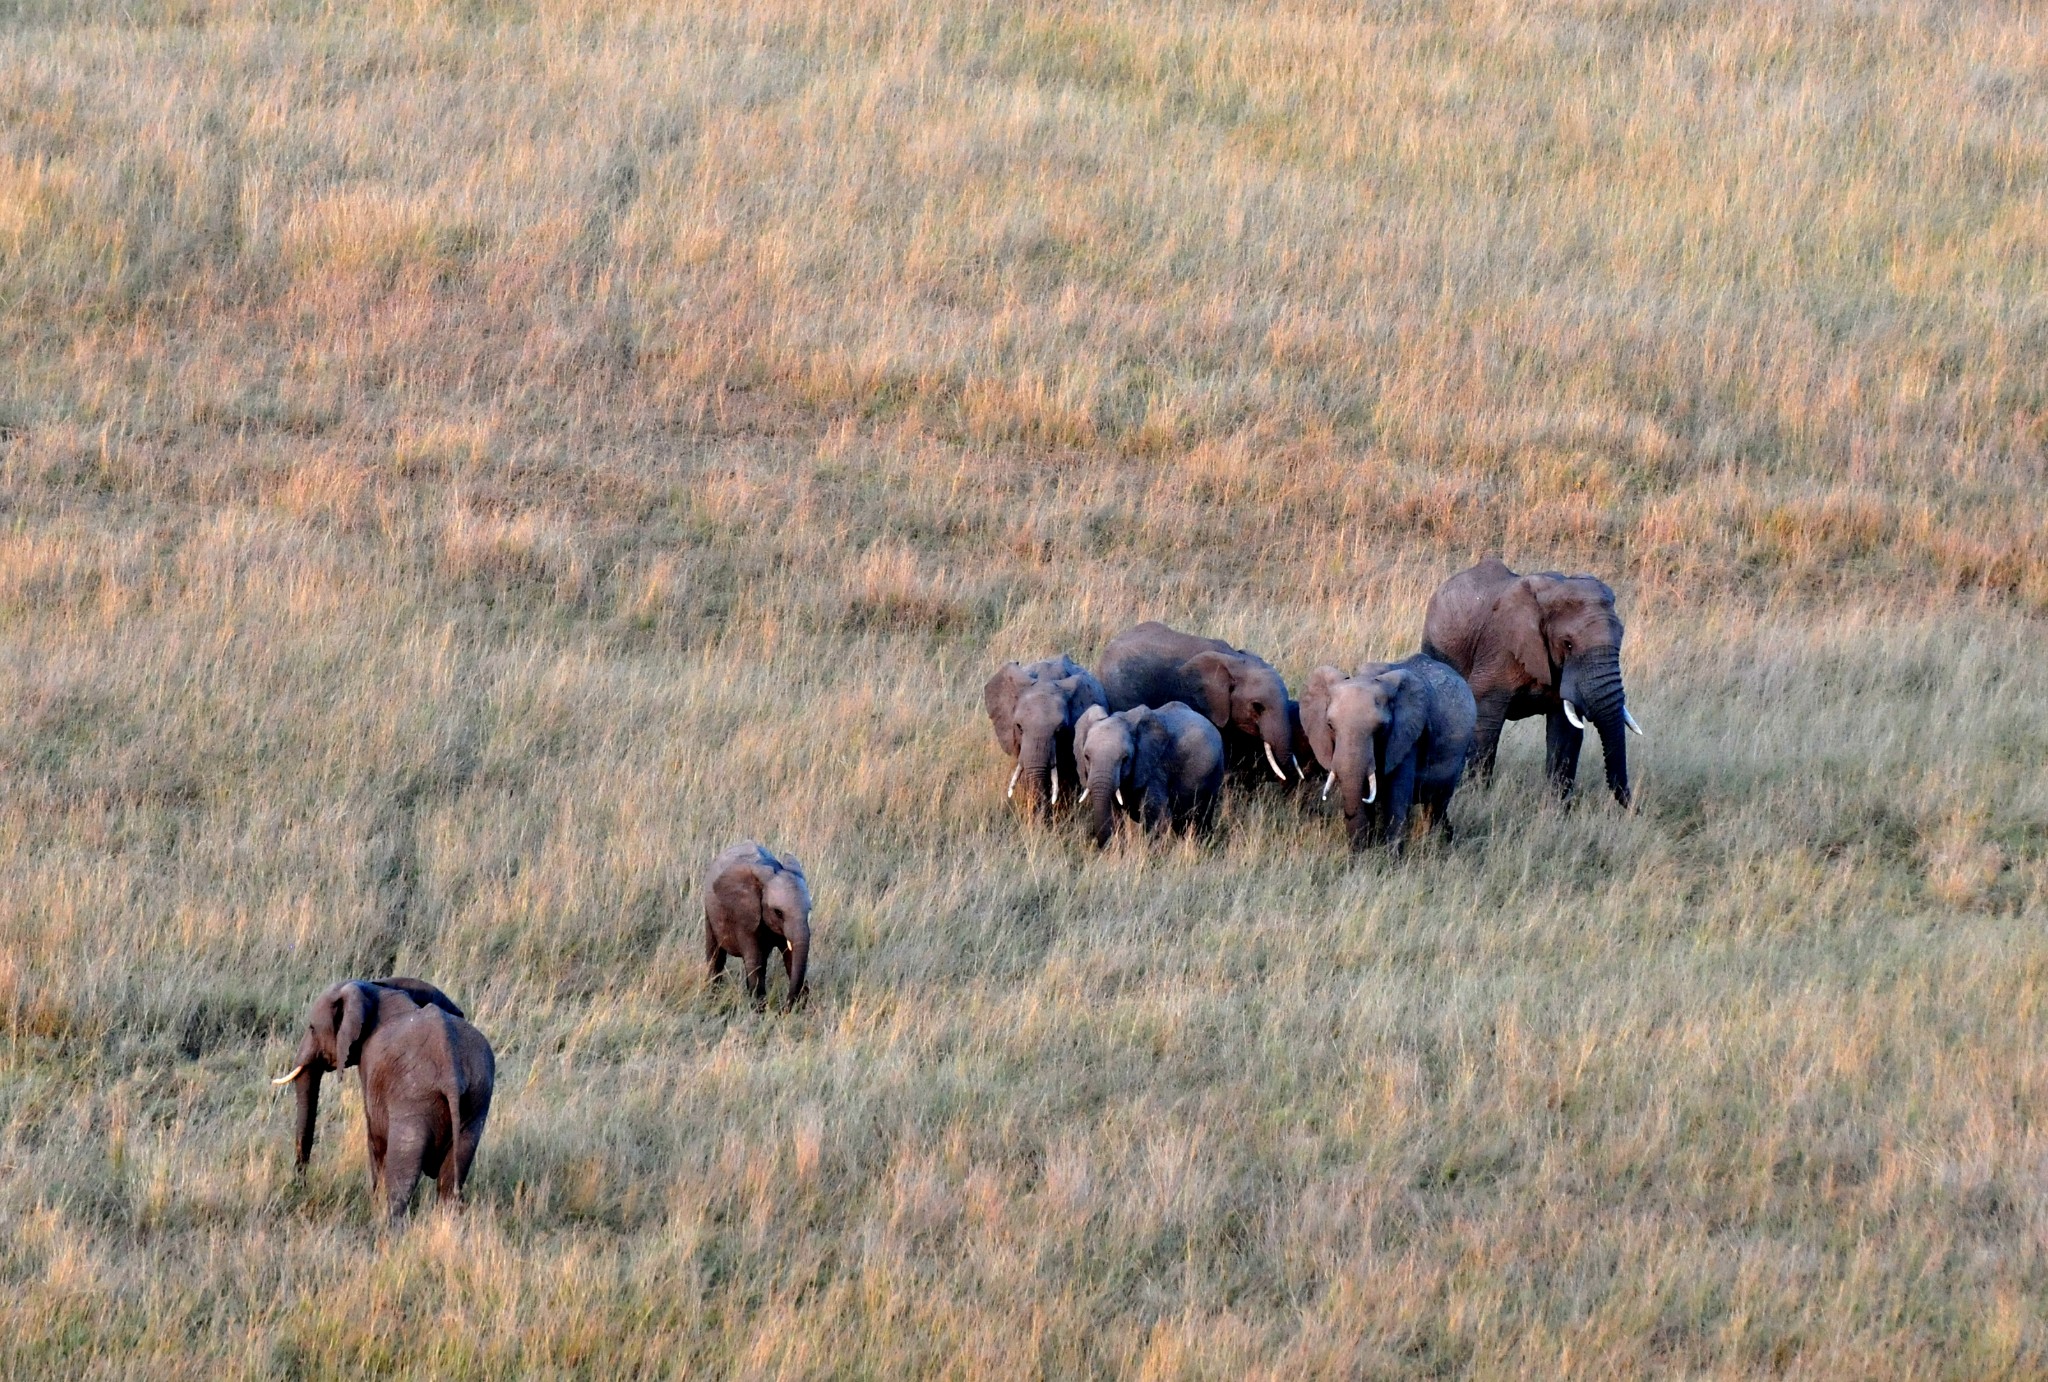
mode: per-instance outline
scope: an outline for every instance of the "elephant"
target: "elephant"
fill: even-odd
[[[1352,849],[1362,849],[1377,840],[1389,843],[1398,854],[1405,844],[1411,807],[1451,837],[1447,807],[1463,772],[1474,737],[1478,709],[1469,686],[1457,672],[1439,660],[1420,653],[1401,662],[1368,664],[1349,677],[1333,665],[1316,668],[1303,693],[1301,717],[1318,761],[1327,771],[1323,794],[1337,784]]]
[[[748,995],[757,1010],[765,1010],[767,999],[767,964],[770,953],[781,950],[789,983],[785,1007],[792,1010],[804,999],[811,932],[812,898],[803,869],[793,856],[777,854],[750,839],[728,847],[714,858],[704,881],[705,940],[708,981],[718,981],[730,955],[742,959]]]
[[[419,979],[346,980],[321,993],[308,1008],[295,1067],[272,1084],[295,1086],[298,1104],[296,1167],[303,1172],[313,1149],[320,1082],[325,1073],[360,1067],[373,1197],[382,1196],[387,1216],[401,1219],[408,1211],[417,1179],[423,1174],[436,1180],[438,1200],[459,1203],[488,1117],[495,1080],[495,1059],[490,1044],[440,989]]]
[[[1090,833],[1097,848],[1107,844],[1114,828],[1113,807],[1120,807],[1149,832],[1212,826],[1224,773],[1224,746],[1221,733],[1209,719],[1179,701],[1155,708],[1139,706],[1112,714],[1097,706],[1085,711],[1076,729],[1077,755],[1085,784],[1081,800],[1092,798]]]
[[[1551,573],[1518,575],[1497,558],[1488,558],[1448,579],[1432,596],[1425,617],[1423,651],[1467,677],[1479,710],[1472,760],[1482,780],[1492,778],[1503,721],[1543,714],[1547,719],[1546,775],[1561,797],[1570,799],[1586,728],[1595,729],[1601,741],[1608,787],[1624,809],[1632,800],[1624,732],[1644,733],[1627,705],[1619,661],[1624,628],[1615,611],[1613,590],[1594,576]]]
[[[1299,764],[1292,759],[1294,737],[1288,712],[1289,696],[1281,675],[1263,659],[1218,640],[1185,634],[1153,620],[1121,632],[1105,648],[1097,672],[1110,711],[1118,713],[1140,706],[1161,707],[1177,701],[1200,710],[1223,735],[1230,764],[1256,764],[1261,749],[1273,775],[1285,782],[1303,777]],[[1283,765],[1282,755],[1288,755],[1295,779]]]
[[[1090,707],[1108,705],[1102,685],[1088,670],[1063,654],[1028,664],[1006,662],[984,686],[984,700],[1000,748],[1015,761],[1008,792],[1014,796],[1021,782],[1032,813],[1048,817],[1059,802],[1063,784],[1071,801],[1081,785],[1074,758],[1074,725],[1083,711]]]

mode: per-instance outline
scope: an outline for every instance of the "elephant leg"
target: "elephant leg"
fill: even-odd
[[[1512,697],[1511,693],[1495,692],[1476,702],[1477,715],[1473,741],[1468,761],[1478,780],[1490,784],[1495,770],[1499,741]]]
[[[403,1219],[408,1212],[424,1158],[427,1140],[424,1130],[416,1124],[408,1123],[392,1129],[384,1167],[384,1194],[387,1215],[392,1219]]]
[[[707,983],[714,983],[719,980],[725,968],[728,956],[718,941],[707,919],[705,931],[705,948],[707,971]]]
[[[758,939],[750,936],[743,944],[740,956],[743,965],[747,994],[757,1010],[766,1010],[766,970],[767,952]]]
[[[1391,776],[1391,782],[1383,788],[1385,794],[1384,839],[1398,855],[1404,848],[1416,791],[1416,766],[1412,758],[1399,766]]]
[[[485,1117],[480,1115],[463,1125],[457,1136],[453,1153],[449,1159],[453,1166],[453,1181],[455,1197],[460,1200],[485,1127]],[[447,1192],[445,1179],[441,1193],[445,1196]]]
[[[1548,780],[1561,798],[1569,798],[1576,780],[1579,759],[1584,737],[1584,732],[1572,725],[1560,710],[1550,710],[1547,715],[1546,775]]]
[[[387,1131],[382,1104],[373,1109],[366,1109],[366,1124],[367,1160],[373,1201],[382,1195],[385,1179],[388,1144]]]

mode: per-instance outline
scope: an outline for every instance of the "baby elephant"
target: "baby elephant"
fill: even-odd
[[[373,1197],[382,1196],[387,1213],[395,1219],[407,1213],[419,1175],[435,1178],[439,1200],[458,1202],[482,1135],[492,1099],[496,1064],[490,1045],[440,989],[419,979],[345,980],[322,993],[309,1007],[295,1067],[272,1084],[294,1084],[298,1099],[297,1168],[304,1170],[312,1151],[321,1077],[358,1065],[363,1091]]]
[[[1170,824],[1177,829],[1212,826],[1224,772],[1224,746],[1220,730],[1206,717],[1177,700],[1156,708],[1138,706],[1112,715],[1098,706],[1085,711],[1076,727],[1077,758],[1084,786],[1082,802],[1092,797],[1090,824],[1096,846],[1105,846],[1114,828],[1113,804],[1155,834]]]
[[[724,850],[714,859],[704,883],[708,979],[718,980],[729,956],[738,956],[743,962],[748,993],[757,1009],[766,1008],[768,955],[782,950],[789,981],[787,1007],[793,1009],[804,996],[810,933],[811,897],[802,868],[792,856],[778,856],[754,841],[743,841]]]
[[[1312,672],[1301,703],[1301,719],[1317,760],[1327,772],[1324,795],[1337,784],[1352,847],[1360,850],[1377,839],[1402,849],[1412,806],[1450,834],[1446,808],[1462,774],[1473,740],[1477,713],[1472,691],[1455,669],[1420,653],[1399,663],[1368,664],[1348,678],[1337,667],[1323,666]]]

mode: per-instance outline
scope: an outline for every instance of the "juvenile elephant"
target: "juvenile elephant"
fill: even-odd
[[[1107,706],[1104,689],[1092,674],[1064,654],[1029,664],[1008,661],[984,686],[984,700],[999,747],[1015,761],[1008,792],[1014,797],[1021,783],[1029,810],[1047,817],[1058,804],[1064,787],[1070,802],[1081,785],[1074,757],[1074,725],[1089,706]]]
[[[1571,795],[1585,730],[1591,726],[1600,736],[1608,785],[1616,801],[1625,807],[1631,802],[1624,730],[1644,733],[1627,706],[1619,661],[1624,628],[1614,609],[1614,591],[1593,576],[1550,573],[1518,575],[1497,558],[1489,558],[1447,580],[1433,595],[1426,611],[1423,650],[1466,676],[1479,708],[1472,758],[1483,779],[1493,774],[1503,721],[1543,714],[1547,720],[1547,776],[1561,795]]]
[[[1360,850],[1376,840],[1390,843],[1398,853],[1405,842],[1411,806],[1450,835],[1447,806],[1463,772],[1474,735],[1477,712],[1474,697],[1461,676],[1439,660],[1420,654],[1398,663],[1369,664],[1348,678],[1337,667],[1323,666],[1313,671],[1303,695],[1301,717],[1318,761],[1327,771],[1324,794],[1337,784],[1352,847]]]
[[[1261,751],[1273,774],[1283,781],[1291,780],[1284,762],[1291,762],[1293,739],[1287,688],[1277,671],[1263,659],[1218,640],[1185,634],[1153,620],[1119,633],[1105,648],[1097,672],[1112,713],[1141,706],[1159,707],[1177,701],[1202,711],[1222,733],[1231,763],[1256,763]],[[1296,779],[1302,775],[1298,763],[1291,763]]]
[[[1091,837],[1099,848],[1107,843],[1114,829],[1113,809],[1119,807],[1149,832],[1212,825],[1224,772],[1224,746],[1220,731],[1205,717],[1176,700],[1157,708],[1138,706],[1112,715],[1097,706],[1085,712],[1077,728],[1078,755],[1085,785],[1082,800],[1093,798],[1090,820]]]
[[[437,987],[416,979],[344,980],[322,993],[308,1008],[295,1068],[272,1083],[295,1085],[298,1104],[296,1166],[302,1170],[309,1162],[314,1140],[320,1082],[324,1074],[358,1066],[362,1084],[373,1197],[381,1196],[388,1214],[396,1219],[407,1213],[418,1176],[433,1177],[441,1201],[459,1201],[488,1117],[495,1079],[494,1055],[488,1042]]]
[[[805,994],[812,900],[803,870],[794,856],[776,854],[750,839],[729,847],[714,858],[704,882],[706,958],[710,982],[719,979],[730,955],[742,959],[748,994],[757,1010],[766,1007],[768,956],[781,950],[789,982],[786,1007],[794,1010]]]

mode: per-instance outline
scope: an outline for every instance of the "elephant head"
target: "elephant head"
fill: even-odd
[[[1112,714],[1100,707],[1092,707],[1082,714],[1076,728],[1076,754],[1083,784],[1082,802],[1088,804],[1090,836],[1098,847],[1105,845],[1115,829],[1115,809],[1128,806],[1124,791],[1135,788],[1134,775],[1138,737],[1138,720],[1146,713],[1143,708]]]
[[[305,1013],[304,1030],[293,1070],[271,1081],[276,1085],[293,1084],[298,1100],[297,1165],[302,1168],[309,1162],[314,1140],[320,1083],[325,1073],[341,1071],[358,1063],[363,1043],[383,1020],[426,1005],[438,1006],[458,1017],[464,1016],[460,1008],[435,986],[416,979],[397,978],[375,981],[353,980],[335,984],[314,1000]]]
[[[1534,681],[1555,691],[1571,724],[1580,729],[1593,729],[1600,738],[1608,784],[1617,802],[1626,807],[1631,799],[1624,730],[1643,733],[1627,706],[1619,659],[1624,628],[1614,608],[1615,594],[1604,582],[1587,575],[1530,574],[1518,578],[1494,603],[1494,623],[1505,631],[1509,652]]]
[[[1072,778],[1075,724],[1081,713],[1091,705],[1107,705],[1101,684],[1085,669],[1064,655],[1029,665],[1009,661],[985,684],[984,699],[999,746],[1016,761],[1008,790],[1014,795],[1021,782],[1027,803],[1046,815],[1057,805],[1062,775]]]
[[[1334,666],[1318,667],[1311,675],[1302,700],[1302,721],[1317,758],[1327,773],[1323,791],[1326,797],[1333,786],[1339,790],[1339,801],[1354,848],[1367,843],[1375,813],[1367,810],[1379,800],[1381,768],[1402,763],[1412,756],[1428,720],[1427,689],[1415,674],[1377,664],[1363,667],[1351,678]]]
[[[1197,705],[1219,729],[1236,732],[1261,741],[1269,767],[1283,781],[1289,780],[1283,756],[1292,755],[1293,735],[1288,711],[1289,697],[1284,681],[1272,666],[1251,653],[1208,650],[1185,661],[1181,670],[1199,679],[1203,696]]]

